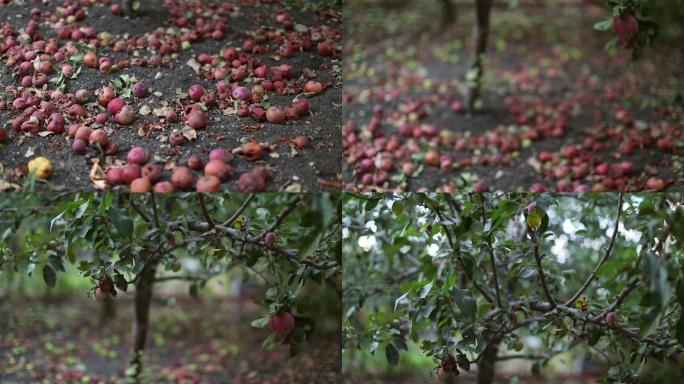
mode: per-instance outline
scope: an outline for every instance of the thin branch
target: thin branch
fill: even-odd
[[[496,360],[499,361],[503,361],[516,359],[537,360],[544,360],[549,359],[554,356],[550,355],[532,355],[518,354],[515,354],[511,355],[497,356]]]
[[[190,281],[200,281],[207,280],[207,278],[205,277],[183,276],[179,275],[175,275],[171,276],[165,276],[157,278],[155,278],[154,282],[163,282],[175,280]]]
[[[131,197],[129,200],[129,203],[134,210],[147,222],[151,222],[150,218],[142,211],[140,207],[138,207],[133,201]]]
[[[455,245],[448,227],[442,224],[444,226],[445,232],[447,236],[447,240],[451,248],[454,255],[459,261],[462,265],[466,265],[465,264]],[[464,273],[464,275],[483,296],[485,299],[491,303],[494,303],[494,300],[489,293],[488,293],[474,280],[469,277],[467,273]],[[439,216],[440,223],[444,222],[444,219],[440,210],[437,203],[435,203],[433,209],[434,207],[435,213]]]
[[[599,318],[604,318],[608,313],[613,311],[619,307],[623,303],[626,298],[632,291],[638,287],[640,282],[638,278],[633,280],[630,284],[625,287],[618,296],[613,304],[608,307],[597,316]]]
[[[263,239],[268,232],[273,232],[297,206],[301,201],[301,199],[298,195],[297,199],[292,202],[285,207],[283,209],[276,218],[275,222],[271,224],[268,228],[260,233],[260,234],[253,238],[253,240],[259,240]]]
[[[242,213],[247,207],[251,201],[255,196],[255,194],[251,193],[245,200],[235,213],[226,221],[222,225],[227,227],[233,224],[233,223]]]
[[[208,211],[204,200],[203,193],[197,193],[197,196],[204,216],[208,223],[210,227],[210,228],[214,228],[215,224]]]
[[[541,257],[539,251],[539,244],[535,235],[533,229],[528,226],[528,233],[533,243],[533,251],[538,272],[545,295],[552,307],[556,307],[556,302],[552,296],[548,287],[544,272],[542,266],[541,261]]]
[[[497,307],[501,308],[502,306],[500,294],[500,291],[497,273],[494,253],[491,241],[491,234],[487,233],[485,240],[488,251],[489,252],[490,260],[493,276]],[[486,224],[485,205],[485,199],[482,193],[480,193],[480,198],[482,202],[481,208],[482,218],[483,232]]]
[[[159,228],[160,227],[159,222],[158,212],[156,202],[155,194],[153,193],[150,194],[153,208],[154,217],[154,221],[155,227]]]
[[[617,211],[615,216],[615,220],[613,232],[611,236],[609,244],[603,256],[577,292],[569,299],[563,305],[568,306],[575,302],[586,290],[596,276],[598,270],[608,259],[611,253],[619,228],[620,217],[622,210],[623,192],[620,192],[618,196]]]

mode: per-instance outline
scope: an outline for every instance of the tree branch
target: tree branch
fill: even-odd
[[[596,276],[598,270],[608,259],[612,250],[618,232],[620,217],[622,210],[623,192],[620,192],[618,196],[617,211],[615,216],[615,220],[613,232],[611,236],[609,244],[603,256],[585,281],[576,293],[563,304],[568,306],[575,302],[586,290]]]
[[[462,265],[466,265],[454,244],[451,234],[448,227],[443,224],[444,220],[441,212],[438,206],[438,204],[433,202],[433,208],[438,216],[440,221],[440,224],[444,226],[445,232],[447,236],[447,240],[455,257],[457,258]],[[494,303],[494,300],[489,293],[488,293],[474,280],[469,278],[466,272],[464,275],[483,296],[485,299],[491,303]]]
[[[485,240],[487,249],[488,249],[493,276],[497,307],[501,308],[502,307],[499,284],[498,279],[496,266],[494,253],[491,241],[491,234],[487,233]],[[480,193],[480,198],[482,202],[481,209],[482,217],[483,233],[485,228],[486,223],[485,206],[485,200],[484,195]]]
[[[147,222],[151,222],[150,218],[133,202],[132,197],[129,198],[129,203],[134,210]]]
[[[623,289],[616,299],[616,301],[608,307],[597,316],[599,318],[604,318],[607,314],[609,312],[613,311],[619,307],[630,293],[639,286],[639,278],[635,279],[628,285]]]
[[[255,194],[251,193],[245,200],[235,213],[226,221],[223,224],[223,226],[229,227],[242,213],[247,207],[255,196]]]
[[[203,193],[197,193],[197,195],[203,214],[209,225],[211,229],[212,228],[216,225],[215,224],[208,211],[204,200]]]
[[[285,207],[283,209],[278,215],[275,222],[271,224],[268,228],[255,237],[251,238],[254,240],[260,240],[265,237],[266,233],[274,231],[284,220],[297,206],[301,201],[301,197],[298,195],[297,199],[292,202]]]
[[[549,290],[541,262],[541,257],[539,251],[539,244],[535,235],[533,229],[527,226],[527,230],[530,237],[533,243],[533,251],[538,272],[545,295],[552,307],[554,307],[557,305]]]
[[[159,228],[159,220],[157,207],[156,202],[155,194],[153,193],[150,194],[152,203],[154,218],[154,223],[155,227]]]

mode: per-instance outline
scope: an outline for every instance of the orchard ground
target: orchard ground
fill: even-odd
[[[271,330],[251,328],[250,321],[262,315],[260,309],[248,300],[210,299],[198,300],[158,296],[153,300],[151,315],[151,330],[145,355],[147,367],[146,374],[150,382],[273,384],[296,383],[340,383],[340,366],[339,329],[336,315],[321,323],[314,341],[302,346],[301,353],[290,358],[287,346],[278,345],[272,350],[263,349],[262,344]],[[134,301],[130,298],[119,298],[114,301],[116,315],[103,324],[99,320],[100,305],[91,298],[70,296],[43,300],[36,298],[0,299],[0,359],[3,363],[0,372],[3,383],[40,382],[46,378],[51,382],[80,382],[87,376],[92,382],[105,383],[121,382],[130,359],[132,340],[131,329]]]
[[[358,190],[521,190],[554,191],[680,189],[684,174],[683,159],[684,121],[681,34],[681,25],[661,24],[661,37],[633,64],[629,48],[606,52],[603,45],[615,36],[612,31],[598,32],[592,25],[610,16],[607,10],[587,2],[521,2],[519,7],[511,10],[502,1],[493,7],[481,111],[474,115],[453,110],[452,103],[459,102],[465,111],[468,84],[465,79],[472,60],[473,43],[470,35],[475,18],[472,2],[457,2],[458,20],[439,31],[439,1],[379,2],[354,2],[344,14],[349,26],[345,31],[343,108],[345,127],[343,176],[346,188]],[[432,153],[432,165],[426,165],[426,153]]]
[[[217,105],[207,109],[208,130],[187,130],[183,109],[191,103],[186,93],[192,84],[201,84],[207,92],[217,92],[217,83],[211,68],[194,64],[200,54],[207,53],[222,62],[222,49],[234,47],[244,54],[243,44],[256,36],[278,31],[285,35],[295,32],[305,36],[315,29],[335,45],[341,29],[341,8],[329,2],[317,7],[310,2],[288,1],[262,2],[243,0],[229,4],[228,23],[221,39],[203,38],[179,50],[177,54],[162,54],[163,65],[157,67],[137,65],[137,60],[159,53],[158,49],[128,44],[123,52],[113,52],[113,42],[130,38],[147,38],[160,27],[166,32],[157,35],[160,40],[170,38],[180,44],[178,38],[166,33],[188,32],[177,26],[168,6],[179,7],[176,1],[144,0],[135,17],[116,16],[100,2],[84,7],[86,18],[73,24],[78,27],[94,27],[97,33],[110,32],[112,43],[97,48],[98,57],[109,56],[115,65],[118,60],[129,60],[131,68],[117,69],[107,74],[79,63],[71,63],[77,71],[76,79],[66,79],[63,93],[73,93],[79,89],[89,90],[92,96],[86,106],[89,117],[81,120],[69,119],[65,111],[57,110],[67,118],[67,124],[78,123],[104,129],[118,146],[117,155],[107,157],[95,148],[88,148],[86,155],[78,155],[71,149],[73,140],[65,134],[49,134],[43,124],[38,134],[23,133],[6,125],[20,113],[11,108],[16,92],[22,93],[19,80],[6,65],[0,65],[0,101],[7,101],[7,109],[0,110],[0,120],[9,132],[9,142],[0,146],[0,190],[16,190],[26,183],[27,163],[36,156],[44,156],[52,162],[55,172],[46,182],[38,185],[38,190],[59,190],[128,189],[102,182],[103,173],[90,177],[94,160],[98,161],[100,172],[125,163],[126,153],[134,146],[144,147],[150,154],[151,158],[164,168],[164,180],[168,179],[175,165],[184,165],[190,155],[198,155],[206,162],[210,149],[223,148],[234,151],[230,164],[234,174],[221,189],[236,190],[238,177],[259,165],[270,169],[265,190],[314,191],[336,189],[339,182],[341,150],[339,136],[341,121],[341,65],[338,50],[324,56],[317,53],[315,41],[309,50],[296,51],[288,58],[282,57],[279,44],[269,40],[258,44],[267,51],[252,56],[270,68],[289,63],[294,69],[294,78],[286,83],[287,93],[269,92],[259,102],[264,110],[273,105],[282,108],[290,107],[294,98],[308,98],[310,111],[295,120],[279,124],[257,121],[251,116],[240,118],[236,115],[237,102],[229,97],[217,97]],[[97,102],[96,91],[123,75],[133,77],[150,88],[150,95],[142,98],[128,97],[125,102],[137,112],[132,125],[123,126],[116,123],[111,115],[106,123],[100,125],[92,121],[96,114],[105,111]],[[31,18],[31,8],[42,10],[38,33],[47,39],[56,37],[57,23],[63,24],[64,16],[56,22],[50,20],[50,14],[59,15],[62,2],[53,1],[45,3],[25,1],[0,6],[0,24],[7,23],[19,32]],[[266,151],[262,159],[256,162],[248,161],[235,151],[250,139],[261,143]],[[319,95],[304,94],[302,87],[309,79],[323,83],[325,89]],[[287,12],[293,19],[293,25],[287,30],[275,20],[278,12]],[[169,122],[156,112],[165,107],[176,110],[178,122]],[[185,129],[183,144],[171,145],[168,140],[171,132]],[[299,149],[291,140],[300,135],[310,138],[310,146]],[[207,24],[217,14],[207,7],[198,10]],[[251,88],[257,82],[251,72],[237,84]],[[53,61],[54,72],[48,78],[56,78],[62,63],[69,63],[68,56],[63,62]],[[189,29],[198,17],[185,10]],[[81,53],[87,38],[74,45]],[[58,40],[60,48],[66,46],[71,39]],[[204,1],[202,7],[220,2]],[[29,92],[47,94],[29,87]],[[47,90],[54,90],[55,85],[48,83]]]

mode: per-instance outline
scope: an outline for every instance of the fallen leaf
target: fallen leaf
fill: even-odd
[[[102,168],[101,168],[99,163],[99,159],[93,159],[93,165],[91,168],[89,175],[95,189],[101,190],[105,190],[107,187],[106,179],[106,175]]]
[[[199,73],[201,66],[194,58],[190,58],[187,62],[186,64],[192,68],[195,72],[196,74],[200,74]]]
[[[197,138],[197,134],[196,130],[195,130],[189,126],[188,127],[187,125],[182,128],[182,133],[183,135],[186,139],[191,141],[196,139]]]

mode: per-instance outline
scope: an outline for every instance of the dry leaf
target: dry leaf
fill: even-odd
[[[99,164],[99,159],[93,159],[93,165],[91,168],[89,175],[95,189],[101,190],[105,190],[107,187],[106,178],[106,174],[102,169]]]
[[[145,105],[141,107],[139,111],[139,114],[145,116],[150,114],[151,110],[149,106]]]
[[[186,64],[192,68],[195,72],[196,74],[200,74],[199,73],[201,66],[194,58],[190,58],[187,62]]]
[[[297,183],[293,183],[285,188],[285,192],[292,193],[300,193],[302,189],[301,184]]]
[[[182,128],[182,133],[183,135],[186,139],[191,141],[196,139],[197,137],[197,133],[194,129],[187,125]]]
[[[535,171],[536,172],[541,172],[542,166],[541,162],[535,157],[533,156],[529,158],[526,163],[532,167]]]

